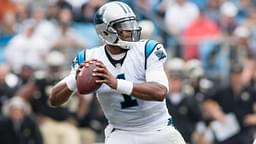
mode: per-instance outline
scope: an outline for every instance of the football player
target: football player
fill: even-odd
[[[94,48],[81,51],[76,57],[73,62],[73,68],[68,76],[54,86],[49,99],[51,104],[56,106],[61,104],[68,100],[70,96],[76,89],[76,81],[75,77],[80,65],[86,66],[92,60],[96,60],[97,67],[94,71],[93,76],[98,76],[103,79],[95,81],[102,84],[101,87],[95,92],[106,117],[109,123],[105,130],[105,144],[185,144],[182,135],[173,127],[172,119],[167,110],[165,100],[168,90],[168,80],[164,71],[163,65],[167,57],[165,49],[159,42],[152,40],[140,40],[141,27],[139,27],[136,21],[136,17],[132,9],[125,3],[115,1],[104,4],[97,12],[95,16],[96,32],[103,41],[104,45]]]

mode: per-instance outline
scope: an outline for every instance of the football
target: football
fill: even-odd
[[[95,63],[90,63],[88,67],[83,66],[81,70],[77,75],[77,80],[76,80],[78,92],[81,94],[88,94],[96,91],[96,90],[102,85],[95,82],[95,81],[100,79],[100,77],[98,77],[92,76],[93,70],[94,69],[97,67]]]

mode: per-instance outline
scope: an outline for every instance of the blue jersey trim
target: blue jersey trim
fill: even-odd
[[[84,63],[84,62],[86,59],[86,50],[84,50],[80,52],[77,54],[77,61],[79,65]]]
[[[148,40],[145,45],[145,70],[147,67],[147,59],[151,54],[155,48],[157,44],[158,46],[159,43],[157,41],[153,40]]]

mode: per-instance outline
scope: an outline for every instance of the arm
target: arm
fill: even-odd
[[[67,78],[64,78],[64,79],[57,83],[52,89],[49,97],[49,101],[52,106],[58,106],[66,102],[72,94],[73,92],[73,91],[69,89],[66,83]]]
[[[83,63],[85,59],[85,51],[80,51],[74,59],[72,64],[72,68],[70,74],[63,79],[55,85],[52,89],[50,93],[49,99],[49,103],[53,106],[58,106],[66,102],[72,95],[72,94],[76,92],[76,78],[77,72],[78,74],[83,66],[84,66]],[[80,59],[81,58],[83,59]]]
[[[144,100],[163,101],[167,95],[169,90],[169,86],[168,79],[164,70],[164,63],[166,60],[166,55],[167,55],[164,48],[161,44],[156,44],[153,49],[152,53],[147,55],[146,58],[145,76],[145,82],[140,84],[136,84],[136,83],[133,84],[132,95],[133,96],[137,97]]]
[[[132,93],[131,95],[139,98],[145,100],[149,100],[162,101],[164,100],[166,96],[168,91],[166,87],[156,82],[144,82],[146,83],[138,84],[133,84],[133,88]]]
[[[169,86],[167,77],[162,64],[161,62],[159,62],[149,65],[146,71],[146,82],[140,84],[134,83],[133,86],[132,95],[141,99],[146,100],[150,100],[163,101],[167,95],[168,91],[169,91],[168,86]]]

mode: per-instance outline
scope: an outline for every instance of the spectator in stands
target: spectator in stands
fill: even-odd
[[[33,20],[36,26],[34,31],[34,35],[37,37],[40,37],[46,40],[49,45],[52,45],[53,41],[56,39],[57,35],[57,27],[53,22],[46,19],[46,8],[42,6],[34,6],[32,9],[32,18],[27,20]]]
[[[72,26],[72,19],[73,21],[72,13],[71,9],[67,8],[62,8],[64,9],[60,9],[58,17],[59,23],[59,28],[57,31],[57,35],[56,39],[53,43],[53,44],[52,48],[61,52],[65,57],[65,64],[63,65],[65,70],[69,69],[70,67],[70,65],[74,55],[80,50],[86,47],[86,45],[84,41],[81,38],[75,31],[71,26]]]
[[[192,96],[200,103],[204,100],[207,94],[214,88],[214,84],[211,80],[207,79],[206,74],[205,76],[205,71],[203,68],[202,62],[200,60],[196,59],[192,59],[192,60],[187,61],[184,66],[184,71],[186,78],[186,82],[184,85],[184,90],[187,94]]]
[[[181,35],[182,39],[183,55],[184,59],[188,60],[193,58],[195,59],[199,58],[198,51],[198,46],[202,41],[210,39],[219,39],[219,38],[221,35],[220,27],[212,20],[208,18],[208,17],[205,13],[205,9],[200,9],[200,13],[198,17],[189,24],[184,30]]]
[[[206,15],[212,20],[216,23],[219,23],[220,19],[220,15],[221,15],[219,10],[220,8],[220,6],[222,2],[222,0],[208,0],[207,7],[205,9]]]
[[[23,85],[33,80],[34,78],[34,72],[35,72],[33,68],[27,65],[24,65],[21,67],[21,71],[17,74],[19,76],[21,83],[21,85]]]
[[[18,77],[16,75],[12,74],[10,69],[9,65],[4,64],[0,64],[0,112],[1,112],[3,104],[12,97],[15,93],[17,89],[18,85]],[[0,113],[0,117],[2,114],[3,113]]]
[[[233,0],[238,9],[238,11],[236,19],[240,25],[247,17],[248,17],[251,10],[254,9],[254,6],[252,1],[250,0]]]
[[[242,75],[242,79],[241,83],[246,84],[250,83],[250,80],[253,74],[252,66],[253,68],[255,61],[255,56],[256,56],[252,49],[250,44],[251,34],[250,29],[245,26],[238,26],[234,31],[233,36],[234,38],[232,46],[230,49],[229,55],[230,59],[230,64],[231,66],[238,63],[242,64],[244,67],[243,73]]]
[[[16,20],[19,24],[23,22],[25,22],[23,21],[29,19],[29,9],[30,11],[29,6],[29,2],[27,1],[17,1],[15,2],[16,6]]]
[[[191,22],[197,18],[199,14],[199,10],[197,6],[194,4],[186,0],[175,0],[175,3],[174,3],[167,8],[166,14],[164,18],[165,22],[168,27],[170,34],[174,35],[175,36],[179,35],[187,26],[191,24]]]
[[[171,91],[170,91],[168,96],[166,100],[167,106],[169,113],[173,115],[173,119],[175,124],[175,127],[180,131],[184,138],[186,142],[186,143],[190,144],[194,139],[196,135],[197,138],[197,143],[198,143],[204,139],[202,133],[200,133],[196,132],[196,128],[200,121],[201,124],[203,120],[203,118],[202,113],[199,104],[195,99],[194,97],[190,96],[185,93],[184,88],[185,73],[184,68],[185,63],[182,59],[176,58],[174,58],[167,61],[166,66],[166,71],[167,71],[170,83],[169,83]]]
[[[17,26],[15,17],[15,13],[10,11],[3,14],[2,18],[0,18],[0,63],[5,63],[6,61],[4,54],[6,49],[6,46],[8,43],[15,35],[17,31]]]
[[[5,13],[4,13],[0,21],[0,33],[2,37],[2,35],[7,36],[11,36],[15,34],[16,34],[16,30],[17,30],[16,24],[15,13],[13,12],[7,12]]]
[[[72,113],[68,107],[68,105],[63,105],[62,107],[54,108],[48,105],[48,100],[49,92],[54,83],[63,77],[65,71],[61,71],[63,70],[61,66],[65,63],[65,58],[63,54],[57,51],[52,51],[47,55],[46,60],[48,68],[48,71],[42,72],[37,72],[35,75],[37,91],[30,99],[30,101],[33,107],[33,111],[37,114],[40,120],[40,127],[45,143],[46,144],[80,144],[80,137],[78,129],[76,126],[77,123]]]
[[[46,19],[53,23],[53,24],[57,25],[57,17],[59,9],[55,1],[54,0],[49,2],[48,2],[46,6],[46,11],[45,16],[46,14]]]
[[[33,69],[38,70],[45,69],[46,63],[45,65],[44,59],[50,48],[50,47],[47,41],[43,38],[35,35],[36,24],[35,21],[31,20],[32,21],[27,21],[25,25],[26,25],[23,32],[15,36],[9,43],[6,48],[6,52],[5,54],[7,62],[15,72],[19,72],[22,66],[25,65],[31,66]]]
[[[43,144],[43,142],[41,134],[34,118],[32,117],[30,109],[29,104],[24,101],[21,97],[17,96],[16,96],[9,100],[6,104],[5,103],[3,114],[4,112],[4,117],[0,118],[0,138],[1,144]]]
[[[197,6],[193,3],[187,0],[175,0],[175,2],[168,7],[164,18],[165,25],[166,25],[168,30],[169,36],[167,40],[167,48],[172,48],[175,46],[180,44],[180,35],[184,30],[188,26],[197,18],[199,14],[199,10]],[[181,57],[182,56],[182,52],[179,52],[177,53],[181,53]],[[172,51],[176,53],[175,50]],[[175,54],[175,55],[176,56],[178,54]]]
[[[248,60],[249,59],[253,59],[251,58],[255,57],[250,47],[249,42],[251,35],[250,31],[247,27],[243,26],[239,26],[234,30],[233,34],[234,38],[233,42],[232,47],[230,50],[230,59],[231,65],[236,63],[240,63],[244,65],[246,65],[246,63]]]
[[[219,22],[218,22],[222,31],[224,36],[228,36],[232,35],[232,34],[234,30],[237,26],[238,24],[236,20],[237,12],[238,14],[238,9],[233,2],[229,1],[225,1],[225,2],[221,4],[220,8],[220,12],[221,14]]]
[[[10,13],[15,13],[16,11],[16,7],[15,3],[11,0],[0,0],[1,5],[0,6],[0,19],[4,19],[3,18],[6,13],[12,12]]]
[[[78,107],[77,114],[76,114],[81,137],[81,142],[84,144],[93,144],[96,142],[96,138],[99,141],[103,141],[104,139],[104,127],[106,127],[107,123],[107,121],[102,111],[95,95],[93,94],[85,95],[77,94],[79,102]]]
[[[243,21],[244,22],[240,25],[246,27],[249,29],[251,35],[251,39],[249,40],[249,44],[251,49],[254,54],[256,54],[256,9],[251,9],[249,13],[249,15],[247,19]]]
[[[107,0],[87,0],[87,2],[82,5],[81,8],[81,12],[79,16],[76,20],[77,21],[88,23],[93,23],[94,17],[94,15],[98,8],[103,5],[106,1]]]
[[[241,82],[242,77],[243,65],[236,63],[238,64],[233,64],[230,70],[230,81],[229,85],[218,90],[207,98],[204,104],[205,109],[207,110],[213,120],[216,120],[211,123],[211,127],[215,135],[217,144],[249,144],[253,142],[254,128],[256,124],[256,118],[254,106],[256,101],[255,96],[255,90],[250,86],[243,85]],[[225,127],[228,123],[229,127]]]

